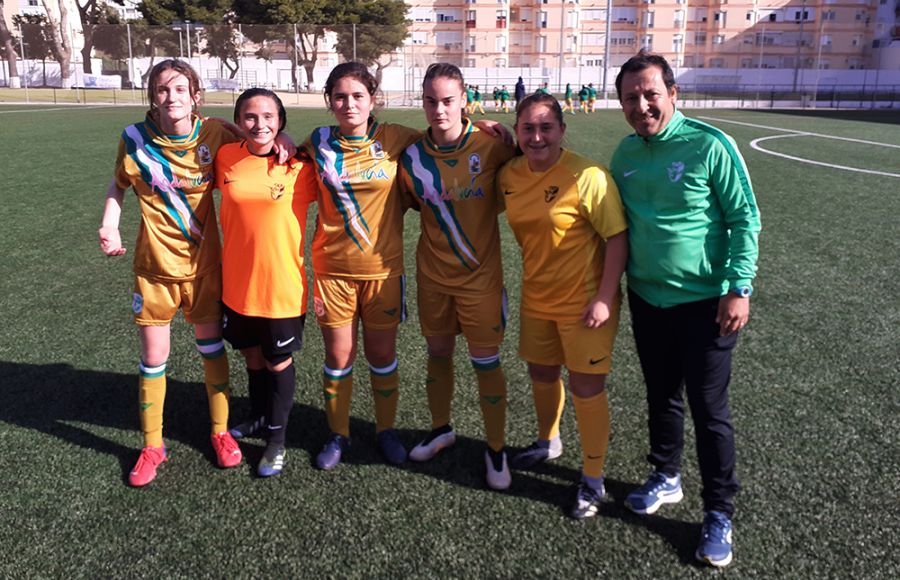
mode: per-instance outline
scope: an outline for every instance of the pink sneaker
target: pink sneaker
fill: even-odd
[[[237,466],[242,461],[242,453],[235,439],[226,431],[212,435],[211,440],[217,459],[218,467],[225,468],[229,468]]]
[[[157,469],[160,464],[167,461],[166,452],[164,447],[156,447],[148,446],[143,448],[138,460],[133,469],[129,474],[128,483],[134,487],[142,487],[154,480],[157,474]]]

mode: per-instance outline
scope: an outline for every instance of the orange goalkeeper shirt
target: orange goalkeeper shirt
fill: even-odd
[[[294,159],[285,165],[277,164],[274,156],[255,156],[243,142],[222,146],[215,159],[216,186],[222,193],[221,214],[224,242],[222,255],[223,273],[223,303],[242,315],[275,319],[297,317],[306,311],[306,275],[304,265],[304,233],[309,203],[315,200],[317,186],[312,165]]]

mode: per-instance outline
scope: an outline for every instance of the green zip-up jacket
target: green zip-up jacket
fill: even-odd
[[[724,295],[729,289],[751,286],[757,270],[758,242],[760,218],[746,165],[733,139],[715,127],[685,116],[678,109],[662,132],[648,138],[633,134],[623,139],[613,155],[610,170],[619,188],[629,227],[629,256],[627,271],[628,287],[649,303],[663,308]]]

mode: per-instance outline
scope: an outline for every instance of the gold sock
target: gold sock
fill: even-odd
[[[197,347],[203,358],[205,381],[212,432],[213,434],[220,433],[227,430],[229,414],[229,406],[230,392],[228,359],[222,339],[197,339]]]
[[[598,394],[587,398],[573,397],[573,402],[575,410],[583,457],[583,475],[592,478],[598,478],[602,476],[609,439],[610,429],[610,417],[607,392],[605,390]]]
[[[384,367],[378,368],[370,366],[370,377],[374,401],[376,425],[376,433],[394,427],[398,402],[399,384],[398,363],[396,358],[392,363]]]
[[[160,365],[149,367],[142,362],[140,366],[139,391],[140,418],[144,441],[144,446],[162,447],[163,409],[166,390],[165,362]]]
[[[538,424],[538,439],[543,440],[550,440],[559,436],[559,428],[561,417],[565,402],[564,386],[561,377],[552,383],[545,383],[532,380],[532,389]]]
[[[507,388],[505,376],[498,357],[493,368],[485,368],[473,361],[475,368],[479,391],[481,408],[485,429],[485,436],[488,446],[495,451],[501,451],[505,444],[505,426],[507,403]]]
[[[350,404],[352,399],[353,384],[352,365],[344,369],[335,370],[325,367],[323,374],[323,386],[324,404],[328,426],[331,432],[349,437]]]
[[[427,362],[426,392],[432,420],[432,429],[440,428],[450,423],[452,401],[454,393],[454,376],[453,359],[429,356]]]

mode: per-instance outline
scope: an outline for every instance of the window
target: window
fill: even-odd
[[[719,45],[724,44],[725,42],[725,35],[715,35],[713,39],[713,43]]]
[[[830,69],[830,64],[828,60],[820,60],[818,68],[823,70],[827,70]]]
[[[537,40],[537,52],[543,53],[547,51],[547,36],[539,36]]]
[[[851,45],[855,47],[860,46],[861,46],[862,42],[862,36],[860,35],[854,35],[851,42]]]
[[[652,11],[647,11],[643,13],[643,19],[642,17],[643,22],[642,24],[644,28],[654,28],[655,13]]]
[[[684,10],[678,10],[674,11],[674,23],[676,27],[680,27],[683,25],[684,21],[685,14]]]
[[[748,11],[746,14],[746,19],[747,21],[752,23],[754,20],[754,12],[752,11]]]
[[[714,20],[718,25],[719,28],[724,28],[727,24],[727,12],[720,11],[714,13]]]
[[[582,45],[585,46],[603,46],[605,43],[605,36],[603,33],[595,32],[586,32],[581,35]]]
[[[676,53],[681,53],[683,50],[683,43],[684,45],[683,35],[679,34],[675,34],[673,37],[673,46],[672,51]]]
[[[830,47],[832,44],[832,39],[831,35],[822,35],[820,41],[821,46],[826,47]]]
[[[828,11],[824,11],[822,16],[823,20],[830,21],[834,21],[836,16],[836,12],[833,10],[826,10]]]
[[[548,24],[548,13],[544,11],[540,11],[540,27],[543,28],[547,28]]]
[[[710,69],[711,68],[723,68],[724,66],[724,59],[720,58],[711,58],[709,62]]]
[[[794,21],[798,21],[802,20],[805,21],[809,21],[810,19],[808,10],[794,10]]]
[[[571,10],[567,12],[567,19],[566,28],[579,28],[578,18],[578,14],[575,10]]]
[[[505,36],[501,35],[497,35],[495,39],[495,52],[505,52],[507,49],[507,40]]]
[[[653,35],[642,35],[641,40],[641,48],[652,52],[653,46]]]
[[[707,38],[707,33],[704,31],[699,31],[694,33],[695,34],[694,39],[694,43],[697,45],[705,45]]]

